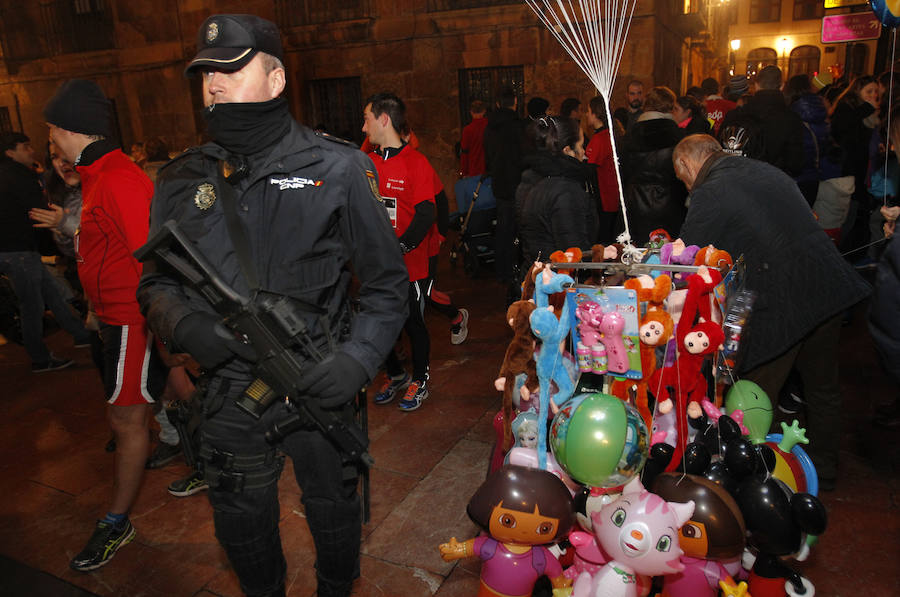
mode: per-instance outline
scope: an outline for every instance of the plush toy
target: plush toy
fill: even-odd
[[[591,249],[591,262],[595,263],[606,262],[621,262],[622,260],[624,246],[620,243],[616,243],[611,245],[606,246],[599,244],[593,245]],[[588,283],[595,286],[610,285],[620,285],[624,279],[624,272],[618,272],[611,275],[607,275],[601,270],[591,270],[591,275],[588,280]]]
[[[533,358],[535,347],[535,338],[531,330],[529,318],[536,308],[533,302],[526,300],[520,300],[511,304],[507,311],[507,322],[512,329],[514,336],[507,348],[498,376],[494,383],[496,390],[503,392],[502,403],[502,411],[504,419],[504,428],[503,451],[507,451],[510,447],[512,438],[510,428],[513,417],[513,400],[512,393],[515,386],[515,377],[522,372],[527,375],[525,386],[532,392],[538,390],[538,381],[535,362]]]
[[[613,559],[592,576],[586,572],[579,575],[573,586],[573,597],[637,597],[637,574],[651,576],[679,572],[685,567],[678,561],[683,552],[679,546],[678,529],[693,515],[694,502],[680,503],[667,502],[660,497],[645,490],[637,476],[625,486],[621,497],[592,515],[593,530],[600,548]]]
[[[563,483],[549,471],[512,465],[508,465],[488,477],[471,498],[467,510],[469,517],[490,534],[461,542],[454,538],[439,547],[442,558],[447,561],[476,556],[483,560],[479,595],[502,595],[510,597],[530,597],[536,580],[543,575],[549,577],[554,588],[563,588],[571,585],[571,580],[565,578],[560,563],[545,545],[555,542],[566,535],[574,523],[573,503],[571,495]]]
[[[693,265],[695,257],[700,248],[695,245],[685,245],[683,240],[679,238],[672,242],[664,245],[660,248],[660,264]],[[676,273],[672,278],[674,282],[679,282],[679,288],[687,276],[681,273]]]
[[[561,406],[570,398],[574,390],[574,383],[563,363],[563,342],[570,330],[573,318],[571,301],[564,301],[559,320],[546,305],[547,298],[552,291],[562,290],[564,284],[571,283],[572,279],[568,275],[551,274],[546,270],[536,278],[535,298],[538,308],[529,316],[532,332],[541,342],[540,352],[536,354],[536,370],[539,381],[539,436],[538,453],[541,469],[545,467],[547,446],[546,441],[547,416],[550,411],[550,384],[555,383],[557,387],[556,405]]]
[[[638,380],[615,380],[611,386],[610,393],[625,401],[629,398],[628,391],[633,387],[635,391],[635,405],[650,430],[653,426],[652,414],[649,408],[647,396],[647,380],[657,368],[655,351],[656,347],[665,345],[674,331],[674,325],[671,316],[664,311],[663,302],[671,290],[671,278],[663,273],[655,279],[645,275],[625,281],[625,287],[636,291],[639,302],[647,303],[646,313],[641,319],[639,325],[640,353],[642,378]]]
[[[695,507],[693,515],[679,530],[679,542],[684,554],[680,560],[685,567],[683,571],[665,576],[662,597],[716,597],[721,583],[730,590],[738,588],[746,591],[746,583],[735,583],[733,575],[740,571],[742,554],[745,546],[745,523],[739,508],[734,499],[725,489],[704,477],[674,473],[663,473],[657,477],[652,486],[652,491],[667,501],[685,502],[694,501]]]
[[[694,265],[704,265],[709,267],[718,269],[722,277],[729,271],[733,264],[733,259],[727,251],[716,249],[713,245],[709,245],[699,250],[694,257]]]
[[[581,262],[583,257],[582,250],[577,247],[571,247],[563,251],[555,251],[549,256],[551,263],[574,263]],[[563,270],[561,269],[556,272],[563,274],[569,275],[575,270]]]
[[[711,321],[711,311],[710,296],[713,289],[722,279],[717,270],[709,270],[704,267],[688,278],[688,291],[681,317],[676,327],[677,357],[673,365],[658,369],[648,380],[649,387],[658,401],[658,410],[663,413],[676,408],[677,443],[673,457],[666,470],[674,470],[681,459],[688,440],[688,426],[686,414],[696,419],[703,413],[699,402],[707,395],[707,382],[700,369],[705,356],[713,354],[721,347],[724,337],[721,327]]]

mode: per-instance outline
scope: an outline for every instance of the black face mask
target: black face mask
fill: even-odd
[[[289,133],[291,125],[291,119],[286,99],[276,98],[265,102],[249,103],[231,103],[215,104],[204,109],[203,115],[207,123],[207,129],[213,140],[231,153],[248,156],[258,153],[272,146]]]

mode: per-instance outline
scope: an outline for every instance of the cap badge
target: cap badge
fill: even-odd
[[[213,22],[208,25],[208,28],[206,34],[206,39],[208,43],[211,43],[217,39],[219,33],[218,24],[215,22]]]
[[[209,209],[214,203],[216,199],[214,188],[210,183],[202,183],[198,188],[194,198],[194,202],[197,207],[202,210]]]

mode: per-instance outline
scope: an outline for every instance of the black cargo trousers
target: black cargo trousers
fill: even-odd
[[[359,558],[361,531],[361,503],[357,491],[358,471],[353,464],[344,463],[339,452],[322,433],[310,427],[291,432],[277,448],[266,441],[265,432],[292,412],[282,401],[272,405],[258,420],[236,406],[235,400],[250,382],[214,377],[209,382],[203,403],[204,419],[201,428],[200,468],[209,485],[208,497],[213,508],[216,537],[224,549],[245,593],[250,597],[284,595],[286,565],[279,532],[280,511],[277,485],[284,463],[284,453],[291,458],[302,497],[306,520],[315,544],[319,597],[349,596],[353,580],[359,576]],[[350,421],[354,415],[352,402],[342,413]]]

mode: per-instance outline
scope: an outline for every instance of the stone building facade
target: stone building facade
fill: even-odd
[[[198,82],[183,78],[182,70],[194,50],[197,27],[210,13],[247,11],[276,21],[282,28],[289,87],[287,93],[295,117],[309,125],[323,124],[329,131],[361,142],[362,102],[367,95],[389,89],[407,100],[411,125],[447,187],[452,188],[457,167],[454,147],[468,118],[467,107],[469,99],[493,100],[502,85],[512,85],[525,101],[536,94],[547,98],[555,112],[564,98],[573,96],[585,102],[595,94],[589,81],[523,1],[507,0],[236,0],[54,0],[35,2],[0,0],[0,34],[3,55],[0,64],[0,127],[25,130],[40,148],[47,136],[40,110],[62,80],[73,77],[94,78],[115,103],[117,122],[124,146],[156,135],[166,139],[174,150],[187,147],[203,139]],[[708,30],[709,3],[662,0],[638,0],[621,64],[612,106],[621,104],[625,85],[635,77],[647,85],[664,84],[678,91],[700,80],[713,66],[715,53]]]

